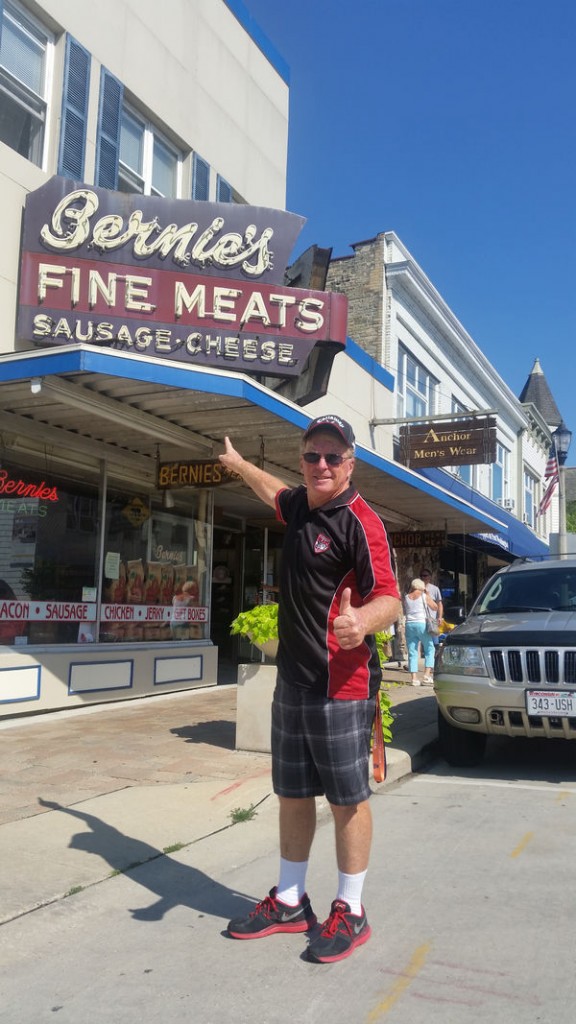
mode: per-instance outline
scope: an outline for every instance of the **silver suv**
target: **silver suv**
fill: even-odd
[[[475,765],[482,759],[488,735],[576,740],[576,558],[538,562],[516,562],[498,571],[486,584],[474,604],[465,622],[450,633],[438,652],[435,670],[435,689],[438,706],[438,724],[441,753],[451,765]]]

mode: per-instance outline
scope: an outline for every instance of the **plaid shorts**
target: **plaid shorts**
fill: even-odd
[[[332,805],[353,805],[363,802],[370,797],[369,774],[370,741],[375,707],[374,697],[364,700],[341,700],[321,697],[289,685],[278,676],[272,707],[272,775],[274,792],[279,796],[289,798],[302,798],[324,795]]]

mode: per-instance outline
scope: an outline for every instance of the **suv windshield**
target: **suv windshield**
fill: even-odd
[[[541,566],[533,571],[525,570],[500,574],[490,580],[479,596],[471,611],[472,615],[500,614],[531,610],[576,610],[576,569],[551,567],[546,569]]]

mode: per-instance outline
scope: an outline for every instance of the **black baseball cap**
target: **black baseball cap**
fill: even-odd
[[[352,428],[349,423],[337,415],[333,414],[328,414],[317,417],[313,420],[307,428],[304,434],[304,440],[308,439],[314,431],[325,430],[331,430],[338,434],[348,446],[353,448],[355,444],[355,438]]]

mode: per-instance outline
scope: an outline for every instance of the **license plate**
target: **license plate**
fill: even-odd
[[[576,717],[576,692],[536,691],[526,691],[526,707],[528,715],[535,715],[543,717],[552,717],[557,716]]]

